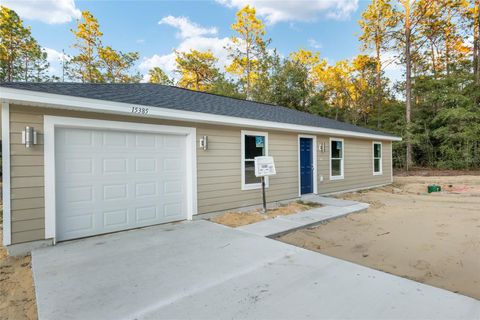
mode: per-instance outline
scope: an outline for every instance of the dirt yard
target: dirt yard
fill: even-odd
[[[297,231],[279,238],[281,241],[367,266],[390,273],[472,297],[480,300],[480,176],[450,176],[448,177],[396,177],[392,186],[368,191],[346,194],[340,198],[370,203],[371,206],[366,213],[354,214],[318,226]],[[449,191],[428,194],[426,185],[436,183]]]
[[[31,260],[30,256],[17,258],[7,256],[6,249],[0,244],[0,319],[13,319],[17,320],[30,319],[28,320],[37,319],[36,301],[31,268]],[[0,230],[0,239],[4,238]]]
[[[297,213],[314,208],[322,206],[319,204],[308,202],[298,201],[294,201],[287,204],[281,205],[273,209],[268,209],[267,213],[263,214],[260,210],[249,211],[245,212],[238,212],[232,211],[210,219],[211,221],[231,227],[237,227],[250,224],[264,220],[274,218],[281,215],[288,215]]]

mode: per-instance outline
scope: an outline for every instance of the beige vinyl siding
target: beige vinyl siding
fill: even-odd
[[[14,106],[10,106],[10,131],[11,175],[11,225],[12,235],[11,239],[13,244],[28,241],[44,239],[44,200],[43,145],[43,115],[36,113],[17,111]],[[22,132],[27,125],[34,126],[38,133],[38,140],[39,144],[30,149],[26,149],[21,140]]]
[[[10,105],[11,155],[12,243],[16,243],[44,239],[44,193],[43,116],[48,115],[143,123],[197,127],[197,142],[204,135],[208,136],[208,150],[197,148],[197,180],[198,214],[259,204],[261,203],[261,193],[257,190],[241,190],[241,128],[190,123],[141,117],[125,116],[34,107],[19,105]],[[270,187],[267,191],[268,200],[272,201],[296,198],[298,194],[297,160],[297,134],[269,131],[268,153],[275,157],[278,175],[270,178]],[[21,133],[27,125],[34,126],[38,133],[38,145],[28,150],[21,143]]]
[[[327,147],[325,152],[317,151],[317,161],[319,176],[323,175],[324,180],[322,183],[318,178],[318,193],[325,194],[348,190],[364,188],[379,185],[387,184],[391,182],[391,142],[387,141],[382,141],[382,165],[383,171],[382,175],[373,175],[373,141],[353,138],[344,138],[344,179],[338,180],[330,180],[330,137],[322,136],[317,137],[318,143],[326,143]]]

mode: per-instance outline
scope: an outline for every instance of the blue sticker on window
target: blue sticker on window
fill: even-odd
[[[255,137],[256,147],[259,148],[263,148],[264,146],[264,137],[262,136],[257,136]]]

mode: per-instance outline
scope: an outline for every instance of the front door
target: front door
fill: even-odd
[[[300,138],[300,178],[301,194],[313,193],[313,173],[314,175],[313,168],[314,170],[313,163],[313,138]]]

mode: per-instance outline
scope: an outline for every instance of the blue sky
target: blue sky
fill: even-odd
[[[219,68],[229,62],[224,48],[233,34],[229,26],[235,21],[235,12],[246,4],[255,5],[259,17],[265,22],[267,35],[272,39],[271,48],[277,48],[281,55],[286,56],[291,52],[301,48],[320,51],[322,57],[332,62],[353,57],[360,52],[360,44],[357,39],[360,32],[358,21],[369,1],[349,0],[224,0],[200,1],[170,1],[152,0],[128,1],[90,0],[86,1],[62,0],[1,0],[2,4],[14,9],[32,29],[33,35],[49,54],[53,73],[60,74],[60,60],[62,48],[68,55],[76,52],[70,47],[75,40],[70,30],[75,27],[75,20],[83,10],[89,10],[99,20],[104,44],[123,51],[139,51],[140,59],[137,67],[144,75],[150,67],[159,66],[171,74],[174,67],[174,59],[172,49],[183,51],[191,48],[201,50],[212,50],[219,59]]]

